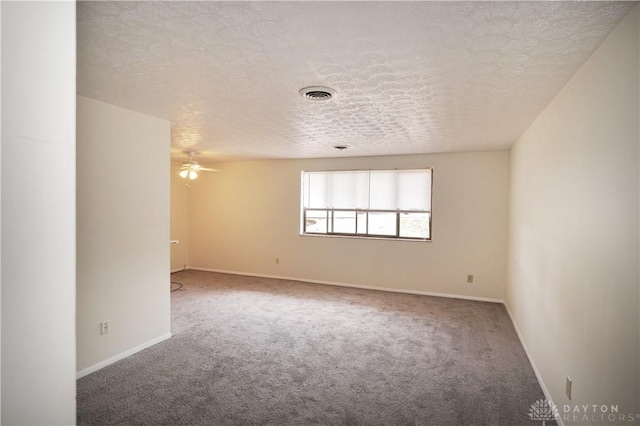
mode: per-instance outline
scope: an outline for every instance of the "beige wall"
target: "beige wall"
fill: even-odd
[[[215,174],[204,174],[193,183],[190,189],[190,266],[201,268],[305,279],[402,290],[438,293],[496,299],[503,299],[506,265],[506,234],[508,183],[508,151],[386,157],[298,160],[248,161],[222,163],[216,166],[222,172]],[[434,167],[433,188],[433,242],[420,242],[300,236],[300,174],[302,170],[393,168],[428,167]],[[466,284],[466,274],[475,274],[475,284]]]
[[[639,44],[638,7],[636,7],[576,74],[513,147],[511,157],[510,247],[506,301],[527,348],[556,404],[619,404],[621,413],[638,413],[639,385],[639,130]],[[565,378],[568,374],[573,381],[573,399],[570,403],[565,396]]]
[[[2,2],[2,120],[1,209],[2,315],[1,423],[6,425],[33,424],[76,424],[75,357],[75,224],[76,220],[75,205],[75,2]]]
[[[189,224],[188,220],[189,202],[189,182],[179,177],[177,168],[171,168],[171,189],[170,202],[171,206],[170,221],[170,236],[171,240],[176,240],[180,243],[171,245],[171,253],[170,257],[171,263],[171,270],[175,271],[183,269],[185,265],[189,265]]]
[[[170,298],[169,293],[169,153],[170,123],[159,119],[83,97],[78,97],[77,121],[77,235],[77,368],[82,375],[145,346],[170,336],[169,331]],[[99,323],[109,319],[111,327],[110,334],[101,336]]]

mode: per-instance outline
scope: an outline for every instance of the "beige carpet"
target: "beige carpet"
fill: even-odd
[[[79,380],[78,385],[78,423],[88,425],[125,424],[150,425],[441,425],[534,425],[528,418],[530,404],[544,397],[503,305],[497,304],[326,286],[313,284],[185,270],[172,278],[184,284],[184,290],[172,293],[172,331],[175,337]]]

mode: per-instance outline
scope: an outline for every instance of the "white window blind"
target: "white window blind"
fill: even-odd
[[[311,209],[335,209],[427,211],[431,211],[431,183],[432,173],[431,169],[414,169],[408,170],[339,171],[319,172],[303,172],[303,207]]]

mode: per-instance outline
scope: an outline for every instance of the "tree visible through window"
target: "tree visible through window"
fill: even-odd
[[[306,234],[333,235],[418,240],[431,240],[431,203],[432,169],[411,169],[407,170],[330,171],[316,172],[302,172],[302,214],[301,233]]]

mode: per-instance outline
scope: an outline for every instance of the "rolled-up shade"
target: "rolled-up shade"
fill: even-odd
[[[339,209],[392,210],[406,210],[431,211],[431,169],[412,169],[408,170],[339,171],[311,172],[303,172],[303,204],[304,208]]]

